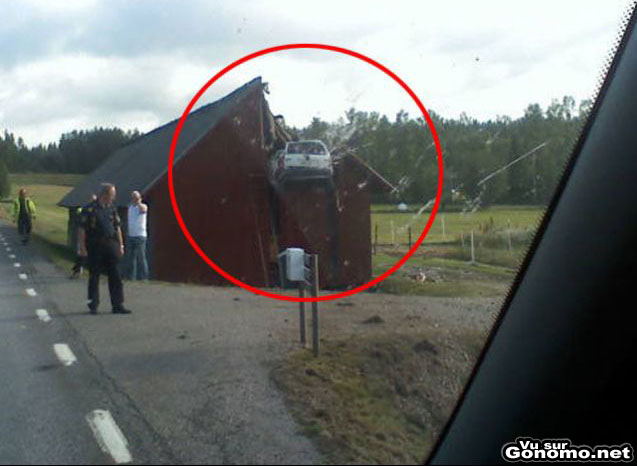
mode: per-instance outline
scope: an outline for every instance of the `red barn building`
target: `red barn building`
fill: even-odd
[[[278,253],[288,247],[300,247],[319,255],[321,287],[342,288],[366,282],[371,278],[371,245],[370,204],[372,189],[391,190],[391,185],[355,155],[334,159],[334,190],[312,184],[299,184],[282,192],[273,189],[266,176],[268,157],[290,138],[273,118],[264,95],[264,85],[259,77],[221,99],[191,112],[182,129],[176,149],[173,171],[175,194],[182,217],[192,236],[209,258],[233,276],[253,286],[270,287],[279,284]],[[115,184],[118,191],[117,203],[124,220],[131,190],[140,191],[149,207],[147,246],[151,277],[158,280],[218,284],[226,283],[225,279],[210,268],[189,245],[178,226],[171,206],[167,178],[168,153],[177,122],[175,120],[140,137],[117,151],[61,200],[59,205],[69,208],[71,237],[77,225],[75,213],[105,181]]]

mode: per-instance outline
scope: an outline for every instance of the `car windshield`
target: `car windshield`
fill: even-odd
[[[326,155],[325,149],[321,143],[315,142],[296,142],[294,143],[289,143],[287,147],[287,152],[293,154],[298,154],[321,155]]]

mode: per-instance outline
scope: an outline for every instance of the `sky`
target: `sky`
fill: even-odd
[[[100,126],[148,131],[179,116],[195,93],[219,70],[243,56],[264,48],[289,43],[324,43],[354,50],[378,61],[402,78],[420,98],[426,108],[448,118],[456,118],[463,112],[482,121],[504,115],[519,117],[530,102],[546,107],[554,99],[570,94],[578,101],[593,97],[632,0],[610,0],[591,2],[564,0],[539,0],[520,2],[494,0],[470,1],[364,2],[323,0],[319,2],[285,1],[128,1],[66,0],[62,2],[0,0],[0,129],[8,129],[30,146],[57,141],[63,132]],[[284,115],[287,123],[301,128],[315,116],[333,122],[351,107],[388,115],[392,119],[401,108],[416,117],[418,110],[407,94],[380,71],[354,58],[325,51],[299,50],[266,55],[234,69],[211,87],[194,108],[217,99],[259,75],[270,85],[268,99],[273,113]]]

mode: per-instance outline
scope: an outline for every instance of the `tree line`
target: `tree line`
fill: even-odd
[[[566,96],[560,100],[555,100],[544,110],[539,104],[529,104],[521,117],[515,119],[505,116],[486,121],[479,121],[463,114],[458,118],[445,118],[434,112],[429,112],[440,140],[445,168],[442,204],[544,204],[549,200],[592,103],[585,99],[578,106],[572,97]],[[435,146],[425,120],[400,111],[393,120],[379,113],[360,111],[353,108],[335,122],[327,122],[315,117],[307,127],[289,129],[300,138],[324,140],[335,156],[350,152],[357,154],[399,189],[394,195],[377,197],[376,202],[403,202],[425,204],[434,198],[437,185],[437,167]],[[63,134],[57,143],[27,147],[21,139],[6,131],[0,137],[0,175],[4,164],[10,173],[36,172],[89,173],[102,163],[110,154],[141,134],[137,131],[124,131],[118,128],[93,128]]]
[[[100,165],[110,154],[140,135],[139,130],[127,131],[117,128],[107,128],[97,127],[89,130],[76,130],[62,135],[57,143],[43,144],[32,147],[27,147],[22,139],[5,130],[4,135],[0,135],[0,161],[4,162],[10,173],[19,173],[46,172],[84,174],[92,171]]]
[[[592,104],[590,100],[581,101],[578,106],[572,97],[566,96],[560,100],[554,100],[545,110],[538,104],[529,104],[521,117],[515,119],[505,116],[486,121],[479,121],[463,114],[457,119],[445,118],[433,112],[429,112],[440,141],[445,169],[442,204],[447,206],[451,204],[475,206],[493,204],[545,204],[550,199],[587,114]],[[399,189],[391,199],[386,196],[377,198],[377,202],[401,201],[409,203],[427,204],[435,198],[438,171],[435,146],[431,134],[423,117],[412,118],[404,111],[399,112],[393,121],[383,115],[351,109],[334,124],[315,118],[307,127],[293,130],[302,138],[324,140],[335,154],[351,152],[361,157]]]

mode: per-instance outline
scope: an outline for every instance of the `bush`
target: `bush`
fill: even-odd
[[[0,160],[0,198],[4,198],[10,195],[11,191],[10,180],[9,181],[8,171],[4,161]]]

